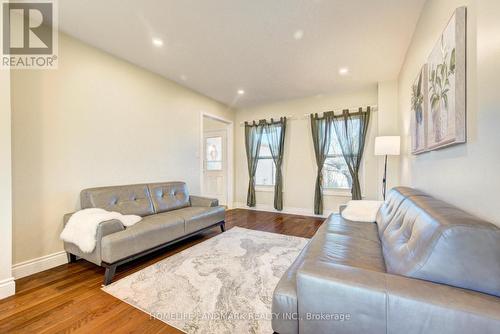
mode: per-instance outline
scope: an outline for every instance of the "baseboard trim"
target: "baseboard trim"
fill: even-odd
[[[258,204],[254,207],[249,207],[244,203],[238,202],[234,202],[234,208],[261,211],[280,213],[296,215],[315,217],[322,218],[326,218],[332,213],[337,213],[331,210],[325,211],[323,215],[317,215],[312,212],[311,213],[312,209],[304,208],[284,207],[282,211],[275,210],[273,206],[269,205],[262,204]]]
[[[0,281],[0,299],[3,299],[11,296],[15,294],[15,284],[14,277],[9,277],[11,278],[5,279]]]
[[[68,263],[66,253],[67,252],[61,251],[55,253],[44,256],[26,261],[15,264],[12,267],[12,274],[16,280],[17,279],[24,277],[46,270],[56,267],[60,265]]]

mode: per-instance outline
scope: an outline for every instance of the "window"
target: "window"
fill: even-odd
[[[210,137],[206,139],[206,170],[211,171],[222,171],[222,137]]]
[[[257,167],[256,173],[255,177],[256,185],[263,186],[273,186],[275,183],[275,166],[272,157],[267,136],[263,133],[262,138]]]
[[[323,189],[334,189],[347,190],[352,188],[352,178],[350,174],[349,169],[344,159],[339,141],[335,131],[332,128],[332,138],[329,147],[327,158],[325,161],[323,171]],[[359,127],[361,122],[355,120],[353,123],[355,127]],[[357,138],[353,138],[353,143],[358,143]],[[360,130],[355,130],[351,132],[358,134]]]
[[[351,189],[352,185],[352,179],[347,165],[342,155],[330,155],[330,153],[325,161],[323,172],[323,187],[326,189]]]

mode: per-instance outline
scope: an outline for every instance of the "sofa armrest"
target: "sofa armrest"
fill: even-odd
[[[73,213],[68,213],[63,216],[63,227],[65,227],[68,222],[70,218],[75,212],[71,212]]]
[[[418,279],[409,278],[397,275],[387,275],[388,293],[388,303],[387,308],[388,316],[387,333],[393,334],[398,333],[412,334],[417,333],[437,333],[444,334],[467,333],[497,333],[500,326],[500,298],[498,297],[474,291]]]
[[[396,334],[438,333],[443,334],[466,333],[495,333],[500,326],[500,298],[491,295],[432,282],[336,264],[306,261],[297,274],[297,289],[300,333],[373,333]],[[344,321],[327,319],[336,315],[340,319],[349,319]]]
[[[122,222],[118,220],[115,219],[111,220],[105,221],[99,224],[97,232],[97,239],[100,243],[100,241],[104,236],[124,230],[125,228]]]
[[[361,333],[386,334],[386,274],[378,272],[337,264],[314,261],[306,261],[297,274],[297,289],[299,317],[299,333]]]
[[[219,205],[218,199],[211,198],[198,196],[190,196],[190,205],[193,206],[210,207],[214,207]]]
[[[109,234],[121,231],[125,229],[125,228],[122,222],[118,220],[114,219],[102,222],[98,225],[96,236],[98,242],[101,238]],[[69,213],[64,215],[63,218],[63,227],[66,226],[66,225],[70,218],[74,213],[73,211],[73,213]]]
[[[64,249],[68,252],[98,265],[101,265],[102,260],[101,255],[101,241],[104,236],[124,230],[125,228],[119,220],[114,219],[112,220],[105,221],[99,224],[97,229],[96,236],[96,246],[93,252],[89,253],[85,253],[80,250],[75,244],[71,243],[64,242]],[[64,227],[73,213],[68,214],[64,215],[63,220]]]

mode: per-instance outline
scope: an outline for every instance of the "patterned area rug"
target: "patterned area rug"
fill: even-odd
[[[103,288],[104,291],[170,325],[187,333],[272,333],[271,324],[271,307],[273,290],[281,277],[307,243],[308,239],[234,227],[228,231],[174,255]]]

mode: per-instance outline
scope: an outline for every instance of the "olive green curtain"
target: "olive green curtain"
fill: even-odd
[[[258,163],[258,157],[260,149],[262,137],[263,132],[265,123],[261,121],[257,124],[255,121],[251,124],[245,121],[245,142],[247,157],[247,161],[249,177],[249,182],[247,196],[247,204],[249,207],[253,207],[256,205],[255,184],[255,175]]]
[[[315,188],[314,205],[314,214],[323,214],[323,197],[322,193],[323,181],[323,175],[322,171],[328,152],[331,140],[332,130],[332,125],[334,117],[333,112],[325,112],[322,118],[317,115],[319,114],[311,114],[310,117],[311,126],[313,142],[317,167],[317,172]]]
[[[344,110],[342,114],[335,117],[334,126],[335,132],[341,147],[343,156],[349,169],[352,179],[352,187],[351,191],[353,200],[361,200],[362,198],[359,176],[359,171],[364,150],[370,117],[371,111],[369,106],[364,113],[360,107],[359,112],[350,114],[348,110]]]
[[[275,172],[274,201],[274,209],[281,211],[283,208],[283,196],[282,189],[283,185],[282,174],[282,164],[284,151],[284,147],[286,128],[286,117],[282,117],[278,122],[274,122],[272,118],[270,123],[265,123],[264,132],[267,137],[272,158],[274,162],[276,171]]]

